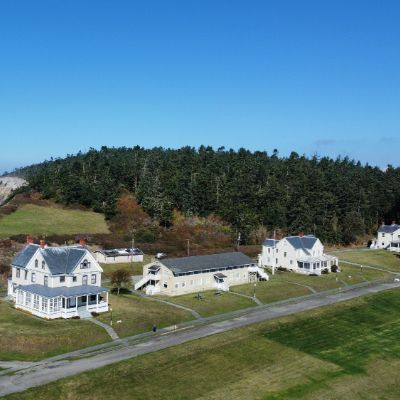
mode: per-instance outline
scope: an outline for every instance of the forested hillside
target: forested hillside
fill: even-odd
[[[204,147],[197,149],[186,147],[179,149],[108,148],[104,147],[98,151],[93,149],[86,153],[49,161],[22,169],[16,172],[28,180],[32,188],[41,192],[44,196],[66,204],[77,203],[90,207],[111,217],[115,214],[117,199],[122,188],[126,189],[133,193],[144,209],[162,225],[168,226],[171,222],[173,209],[179,210],[186,215],[206,216],[216,214],[232,225],[235,231],[240,231],[245,242],[254,231],[280,229],[282,233],[314,232],[326,242],[350,242],[360,235],[373,232],[382,220],[390,222],[400,216],[400,169],[391,167],[385,171],[347,159],[309,158],[293,153],[288,158],[280,158],[276,150],[271,156],[265,152],[251,152],[244,149],[237,151]]]

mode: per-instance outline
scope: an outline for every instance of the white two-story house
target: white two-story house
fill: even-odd
[[[327,272],[331,271],[331,267],[338,264],[338,258],[324,253],[324,247],[319,239],[312,235],[300,235],[296,236],[289,236],[280,240],[268,239],[263,242],[262,249],[262,253],[259,259],[260,266],[265,267],[271,267],[273,271],[277,268],[281,267],[295,272],[307,274],[315,274],[320,275],[325,269]]]
[[[371,248],[378,249],[387,249],[391,251],[400,251],[400,225],[393,222],[391,225],[387,225],[383,224],[379,227],[377,234],[377,238],[371,243]]]
[[[15,307],[46,319],[63,318],[69,318],[79,316],[89,316],[91,311],[100,313],[108,310],[108,289],[101,286],[101,277],[102,269],[83,243],[78,246],[47,247],[42,240],[39,245],[33,244],[32,240],[28,238],[28,242],[25,248],[16,255],[11,264],[12,268],[12,276],[8,284],[8,295],[15,303]]]

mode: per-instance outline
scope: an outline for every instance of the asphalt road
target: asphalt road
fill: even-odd
[[[184,329],[165,334],[150,337],[139,343],[128,344],[129,342],[113,347],[104,348],[100,351],[86,354],[84,358],[72,359],[53,358],[36,363],[28,363],[24,368],[9,375],[0,375],[0,396],[21,391],[55,381],[59,379],[101,367],[144,354],[153,352],[190,341],[260,322],[269,320],[333,304],[372,293],[376,293],[385,290],[400,287],[399,283],[384,283],[371,286],[353,288],[345,292],[333,294],[329,293],[323,293],[291,303],[249,309],[246,314],[221,321],[189,326]]]

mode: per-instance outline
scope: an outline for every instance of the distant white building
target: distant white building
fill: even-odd
[[[140,249],[136,248],[125,248],[121,249],[101,250],[93,252],[97,261],[103,263],[117,263],[138,262],[142,262],[144,254]]]
[[[370,247],[374,249],[386,249],[392,251],[400,252],[400,225],[394,223],[394,222],[390,225],[382,224],[378,230],[377,234],[377,238],[373,241]]]
[[[224,291],[228,291],[230,286],[247,283],[251,281],[264,280],[268,280],[268,275],[261,269],[257,265],[253,260],[244,254],[239,252],[227,253],[199,256],[176,258],[169,258],[158,260],[148,264],[143,267],[143,278],[135,284],[135,290],[144,290],[148,294],[163,294],[173,296],[189,293],[195,293],[212,289]]]
[[[262,247],[262,253],[260,257],[260,265],[263,267],[270,267],[273,269],[281,267],[296,272],[306,274],[315,274],[320,275],[323,270],[331,271],[331,267],[338,264],[338,258],[324,253],[324,247],[319,239],[312,235],[300,235],[296,236],[289,236],[280,240],[268,239],[263,242]]]
[[[43,240],[38,246],[29,239],[26,247],[16,255],[11,264],[12,268],[12,276],[8,284],[8,295],[15,303],[15,307],[30,313],[46,319],[67,318],[78,316],[88,316],[92,311],[100,313],[108,310],[108,289],[101,286],[101,277],[102,269],[87,249],[82,241],[80,246],[47,247]]]

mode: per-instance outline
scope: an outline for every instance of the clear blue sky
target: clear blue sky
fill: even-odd
[[[187,0],[179,1],[25,0],[1,0],[0,6],[0,171],[93,147],[133,145],[175,147],[200,144],[271,151],[276,147],[283,156],[294,150],[300,153],[336,156],[341,154],[383,167],[389,163],[399,166],[400,122],[400,1],[317,1]]]

